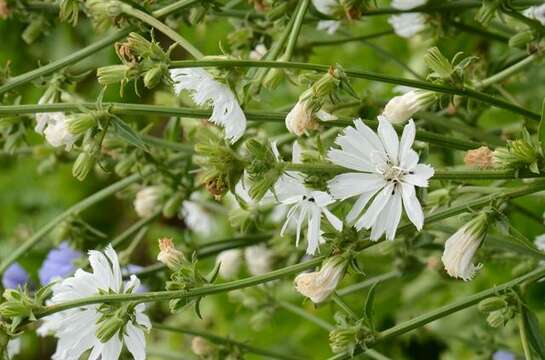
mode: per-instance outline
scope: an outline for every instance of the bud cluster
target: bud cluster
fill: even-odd
[[[494,158],[494,162],[498,167],[515,170],[527,169],[534,173],[539,174],[543,161],[543,156],[537,143],[531,136],[527,130],[523,129],[522,134],[522,138],[508,142],[506,147],[500,147],[495,150],[493,154]]]
[[[464,83],[466,68],[478,58],[475,56],[471,56],[463,58],[462,59],[463,53],[459,52],[450,61],[445,57],[437,47],[430,48],[424,57],[424,61],[432,73],[428,75],[428,80],[430,80],[440,84],[446,84],[454,86],[462,87]]]
[[[516,301],[515,301],[514,297],[505,295],[507,296],[496,296],[488,298],[483,300],[478,304],[478,308],[482,313],[487,314],[487,322],[491,327],[496,328],[506,325],[510,319],[512,319],[517,313]]]

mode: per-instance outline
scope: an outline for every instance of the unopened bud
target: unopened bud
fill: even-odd
[[[30,311],[29,307],[22,303],[15,301],[6,301],[0,305],[0,316],[6,318],[21,317],[25,317],[29,315]]]
[[[166,265],[170,269],[174,271],[178,270],[181,266],[185,260],[183,253],[176,249],[171,238],[163,238],[159,240],[159,244],[160,252],[158,255],[157,260]]]
[[[81,152],[78,156],[75,161],[72,168],[72,173],[73,177],[80,181],[84,181],[95,164],[95,158],[90,153],[86,152]]]
[[[479,301],[478,307],[479,311],[487,313],[494,312],[494,311],[502,309],[507,306],[507,303],[503,298],[499,297],[493,297],[482,300],[480,303]]]
[[[122,158],[116,165],[114,169],[115,172],[118,176],[123,177],[127,176],[129,174],[136,163],[136,159],[131,156],[127,156],[127,157]]]
[[[123,317],[116,313],[116,314],[107,318],[100,322],[97,330],[96,335],[100,342],[104,343],[111,339],[115,335],[122,329],[126,322],[126,321]]]
[[[45,24],[45,20],[43,17],[39,17],[32,20],[23,32],[22,37],[24,41],[28,44],[32,44],[38,37],[42,35],[44,30]]]
[[[122,6],[120,2],[115,0],[86,0],[86,6],[90,13],[95,17],[108,17],[112,18],[118,16],[122,14]]]
[[[276,20],[280,18],[286,14],[290,8],[291,5],[289,1],[282,1],[284,2],[279,2],[275,3],[276,7],[275,5],[271,10],[267,12],[266,17],[268,20],[272,21]]]
[[[167,66],[165,64],[161,64],[153,67],[145,73],[144,78],[144,84],[146,88],[151,89],[155,87],[160,83],[167,72],[168,70]]]
[[[268,89],[275,89],[278,85],[284,78],[285,75],[283,70],[281,69],[276,68],[274,69],[269,70],[263,82],[263,85]]]
[[[97,74],[98,82],[102,85],[108,85],[115,84],[130,80],[139,75],[139,71],[137,66],[131,66],[123,64],[119,64],[117,65],[113,65],[101,67],[97,69]]]
[[[68,126],[69,131],[74,135],[78,135],[83,133],[97,125],[97,120],[96,116],[92,113],[83,113],[81,114],[77,114],[69,116],[66,119]]]
[[[445,57],[437,47],[432,47],[434,48],[429,49],[427,53],[424,57],[424,60],[429,68],[436,73],[443,79],[450,78],[453,71],[453,67],[449,60]]]
[[[338,71],[336,69],[332,69],[329,71],[314,83],[311,88],[313,96],[320,97],[324,97],[328,96],[337,88],[340,83],[340,79],[336,76]]]
[[[351,353],[357,344],[358,327],[342,327],[333,329],[329,334],[329,342],[331,349],[333,353]]]
[[[531,42],[535,39],[535,35],[533,31],[529,30],[525,31],[523,31],[516,34],[509,39],[509,46],[511,47],[520,48],[524,48],[527,44]]]
[[[163,208],[163,215],[167,218],[171,218],[177,214],[181,206],[184,199],[184,195],[182,193],[178,192],[168,199]]]

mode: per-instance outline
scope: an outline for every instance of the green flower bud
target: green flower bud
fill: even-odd
[[[24,41],[28,44],[32,44],[35,40],[43,34],[44,28],[46,25],[46,21],[43,17],[39,17],[32,20],[23,32],[22,37]]]
[[[524,140],[521,139],[513,141],[509,144],[511,149],[511,152],[521,161],[527,164],[533,163],[537,158],[537,152],[533,145]]]
[[[98,82],[102,85],[108,85],[126,82],[135,78],[139,75],[140,71],[137,66],[131,66],[123,64],[113,65],[101,67],[97,69],[97,74]]]
[[[181,206],[184,199],[184,195],[182,193],[178,192],[171,197],[167,200],[163,208],[163,215],[167,218],[171,218],[175,216],[178,212]]]
[[[501,0],[483,0],[482,5],[475,17],[475,20],[480,23],[484,26],[487,26],[494,17],[498,9],[502,2]]]
[[[504,308],[508,305],[507,303],[503,298],[499,297],[492,297],[482,300],[478,305],[478,307],[479,311],[487,313],[493,312]]]
[[[95,163],[95,159],[92,155],[87,152],[81,152],[78,156],[72,167],[72,173],[73,177],[80,181],[84,181],[87,176],[93,167]]]
[[[79,11],[79,0],[61,0],[59,4],[60,11],[59,12],[59,17],[62,21],[66,21],[70,23],[74,26],[76,26],[78,21]]]
[[[23,302],[14,300],[10,301],[7,301],[1,304],[0,305],[0,316],[5,318],[22,317],[26,317],[30,315],[31,311],[31,307]]]
[[[107,342],[110,339],[120,331],[124,327],[126,323],[126,319],[122,316],[120,316],[121,308],[112,316],[110,316],[100,322],[97,331],[96,335],[99,340],[103,343]]]
[[[89,11],[93,17],[97,18],[104,17],[108,17],[112,18],[121,15],[123,11],[122,9],[122,5],[119,1],[113,0],[86,0],[86,6]]]
[[[509,46],[511,47],[520,48],[524,48],[527,44],[531,42],[535,39],[535,35],[533,31],[529,30],[521,32],[520,32],[516,34],[509,39]]]
[[[114,170],[117,175],[121,177],[125,177],[129,174],[136,163],[136,159],[130,156],[127,156],[119,161],[115,166]]]
[[[144,84],[146,88],[151,89],[155,87],[160,83],[167,72],[168,70],[167,66],[164,64],[159,64],[161,65],[156,65],[146,72],[144,76]]]
[[[330,70],[312,85],[311,89],[312,93],[315,97],[324,97],[328,96],[337,88],[340,83],[338,76],[336,76],[338,70],[331,68]]]
[[[499,311],[494,311],[490,313],[487,317],[487,322],[491,327],[495,328],[499,328],[500,326],[504,326],[506,322],[502,312],[501,310],[497,310]]]
[[[434,48],[429,49],[427,53],[424,57],[424,60],[429,68],[433,71],[440,77],[444,79],[449,79],[454,70],[450,62],[441,52],[437,47],[432,47]]]
[[[208,10],[207,7],[201,6],[197,7],[194,7],[190,10],[189,19],[190,24],[193,25],[197,24],[202,21]]]
[[[269,11],[267,12],[266,17],[269,21],[273,21],[278,19],[285,15],[290,9],[292,5],[289,1],[286,1],[282,2],[277,2],[278,5],[274,7]]]
[[[329,334],[329,343],[333,353],[344,353],[346,352],[351,353],[355,348],[357,344],[358,327],[343,327],[333,329]]]
[[[275,89],[282,80],[284,79],[285,75],[283,70],[281,69],[276,68],[274,69],[269,70],[263,82],[263,85],[268,89]],[[279,61],[284,61],[281,59],[279,59]]]
[[[95,116],[91,113],[84,113],[80,114],[70,115],[66,120],[68,124],[68,128],[71,133],[75,135],[79,135],[83,133],[97,125],[97,120]]]

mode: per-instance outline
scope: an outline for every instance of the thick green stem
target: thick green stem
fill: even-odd
[[[123,3],[122,8],[123,13],[136,18],[145,23],[160,31],[167,36],[180,45],[194,57],[197,59],[203,58],[203,54],[194,46],[177,32],[172,29],[159,20],[152,16],[140,10],[136,9],[129,5]]]
[[[157,18],[160,18],[167,15],[183,9],[197,4],[201,2],[203,0],[181,0],[166,6],[153,12],[152,15]]]
[[[284,60],[287,61],[292,57],[301,29],[304,18],[310,2],[310,0],[300,0],[297,12],[295,16],[295,20],[286,46],[286,50],[283,57]]]
[[[487,94],[478,91],[468,87],[456,88],[432,83],[424,81],[401,78],[392,76],[364,71],[346,70],[345,74],[350,77],[400,85],[432,91],[445,94],[464,96],[519,114],[534,120],[540,120],[540,114],[528,110],[524,108]],[[183,60],[181,61],[172,61],[171,66],[176,68],[185,67],[253,67],[280,68],[290,68],[304,70],[310,70],[326,72],[330,69],[329,65],[293,62],[237,60],[217,60],[191,61]]]
[[[185,299],[196,298],[208,295],[220,293],[253,286],[271,281],[315,267],[321,263],[324,257],[320,256],[312,260],[286,267],[266,274],[219,284],[205,286],[189,290],[169,291],[128,294],[98,295],[49,306],[35,315],[39,318],[69,309],[91,304],[125,302],[129,301],[144,302],[151,302],[175,299]]]
[[[416,317],[412,319],[392,327],[377,334],[375,340],[366,345],[373,346],[379,343],[401,335],[421,327],[438,319],[443,318],[454,313],[475,305],[485,299],[496,295],[518,286],[526,282],[534,282],[545,276],[545,268],[542,267],[505,283],[480,292],[473,295],[469,296],[425,314]],[[330,360],[351,359],[351,354],[341,354],[330,358]],[[355,351],[359,353],[363,350],[359,349]]]
[[[303,45],[302,48],[310,48],[328,46],[332,46],[339,45],[351,42],[358,42],[377,38],[385,36],[394,34],[394,30],[387,30],[365,35],[347,37],[328,40],[318,40],[309,42]]]
[[[179,107],[168,107],[152,105],[117,103],[103,103],[113,114],[120,115],[136,115],[140,117],[156,115],[163,116],[176,116],[192,118],[205,118],[210,117],[212,111]],[[95,103],[58,103],[54,104],[14,105],[4,106],[0,106],[0,115],[7,115],[52,112],[62,111],[63,112],[79,112],[81,107],[92,109],[97,108]],[[485,144],[468,140],[460,139],[450,136],[446,136],[423,130],[416,130],[416,139],[430,143],[440,147],[462,150],[467,150],[477,148]],[[250,121],[269,122],[284,122],[286,114],[281,113],[249,111],[245,111],[246,118]],[[348,120],[338,120],[334,121],[321,122],[326,127],[340,126],[344,127],[353,125],[353,122]],[[155,145],[159,145],[162,141],[144,136],[144,140]],[[365,120],[365,123],[375,129],[378,125],[378,121],[374,120]],[[190,150],[186,146],[180,144],[177,150],[184,151]],[[401,133],[403,126],[396,126],[396,130]],[[168,147],[172,148],[172,144],[162,144]]]
[[[520,61],[493,75],[475,84],[476,89],[480,89],[485,88],[491,85],[502,81],[509,77],[515,73],[521,70],[525,67],[530,64],[541,56],[541,53],[537,52],[524,58]]]
[[[216,344],[232,345],[233,346],[254,354],[261,355],[273,359],[296,360],[304,359],[302,357],[282,354],[263,349],[241,342],[236,341],[229,338],[223,337],[213,334],[207,332],[179,327],[168,326],[157,323],[152,323],[152,330],[160,330],[200,337],[204,338]]]
[[[143,174],[134,174],[107,187],[76,204],[65,211],[43,226],[19,247],[8,255],[0,264],[0,274],[2,274],[10,265],[34,246],[50,231],[63,221],[77,214],[117,192],[138,181],[142,178]]]
[[[381,282],[400,277],[403,274],[399,271],[396,270],[383,274],[375,276],[359,283],[354,284],[338,290],[336,291],[337,295],[341,296],[345,296],[372,286],[377,283]]]

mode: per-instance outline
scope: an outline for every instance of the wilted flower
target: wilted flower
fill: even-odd
[[[169,268],[174,271],[178,270],[185,259],[183,253],[176,249],[171,238],[158,239],[160,251],[156,259],[165,265]]]
[[[299,100],[296,104],[290,111],[287,115],[285,119],[286,128],[292,133],[298,136],[302,136],[306,130],[312,130],[318,128],[318,123],[314,117],[311,105],[308,101],[304,100]]]
[[[25,269],[18,263],[14,263],[8,267],[3,274],[2,279],[2,284],[5,289],[15,289],[24,285],[29,281],[29,275]]]
[[[7,0],[0,0],[0,19],[4,20],[8,18],[10,14],[11,13],[6,1]]]
[[[62,242],[57,248],[51,249],[38,272],[41,286],[44,286],[55,280],[63,279],[73,273],[76,269],[74,262],[81,257],[82,254],[78,251],[72,248],[67,242]]]
[[[46,317],[38,332],[42,336],[53,334],[58,338],[57,349],[52,358],[58,360],[78,360],[84,352],[91,348],[90,359],[118,360],[124,343],[129,351],[136,360],[142,360],[146,358],[145,349],[144,330],[148,330],[152,327],[149,318],[144,314],[145,305],[141,303],[133,306],[126,306],[122,305],[118,308],[111,304],[90,304],[62,311]],[[97,295],[103,292],[117,294],[131,294],[140,286],[140,282],[136,276],[132,275],[129,281],[123,283],[117,254],[109,244],[104,252],[94,251],[89,251],[89,261],[94,272],[91,274],[79,268],[74,275],[53,286],[53,295],[48,305],[57,304]]]
[[[242,255],[240,249],[232,249],[228,250],[225,250],[218,254],[216,258],[216,264],[220,263],[219,274],[223,279],[230,279],[234,278],[238,274],[241,264],[241,257]]]
[[[334,199],[327,193],[322,191],[318,191],[308,188],[304,183],[304,177],[298,172],[292,171],[288,171],[278,179],[275,185],[275,193],[280,203],[291,206],[286,216],[286,220],[281,230],[281,236],[283,236],[290,223],[294,221],[296,225],[296,246],[298,246],[302,227],[306,222],[308,227],[307,236],[307,254],[314,255],[319,248],[321,233],[321,220],[323,215],[337,231],[341,231],[343,227],[342,221],[335,216],[327,207],[334,203]],[[301,163],[301,149],[298,143],[294,141],[292,155],[292,163]]]
[[[250,246],[245,248],[244,253],[245,260],[250,274],[257,276],[258,275],[262,275],[268,272],[270,272],[272,267],[273,253],[266,245],[262,244],[258,245]]]
[[[142,189],[137,193],[133,204],[136,212],[140,217],[147,217],[151,216],[162,207],[162,200],[164,193],[163,187],[159,186],[149,186]]]
[[[400,124],[405,122],[411,118],[416,112],[421,111],[433,103],[436,99],[435,93],[429,91],[417,90],[412,90],[400,96],[396,96],[389,100],[384,109],[382,115],[393,124]]]
[[[483,265],[479,264],[476,266],[472,263],[475,254],[485,237],[487,232],[488,216],[484,211],[476,216],[457,231],[446,241],[442,259],[445,269],[449,275],[456,278],[460,278],[466,281],[471,280],[475,274]]]
[[[342,279],[345,272],[347,262],[344,256],[336,256],[326,260],[319,271],[304,273],[298,275],[295,279],[295,286],[297,291],[315,303],[323,302],[326,298],[334,292],[338,284]]]
[[[336,142],[342,149],[331,149],[328,153],[328,159],[336,164],[356,171],[338,175],[329,182],[329,189],[334,198],[343,200],[355,196],[359,196],[346,219],[349,224],[358,219],[355,225],[357,230],[372,228],[370,236],[371,240],[378,240],[385,232],[387,240],[393,240],[402,214],[402,204],[409,219],[419,231],[423,226],[424,220],[423,210],[416,195],[415,187],[428,187],[428,180],[434,175],[434,170],[431,166],[418,163],[420,157],[412,148],[416,132],[415,125],[412,119],[405,127],[400,140],[391,123],[382,117],[379,117],[378,135],[359,119],[354,120],[355,127],[346,127],[343,135],[337,138]],[[372,198],[373,200],[365,213],[359,216]]]
[[[225,128],[225,137],[232,143],[236,142],[244,134],[246,127],[246,117],[239,104],[234,94],[228,86],[217,81],[205,70],[201,68],[179,68],[170,70],[171,77],[174,82],[174,89],[177,94],[184,90],[192,91],[192,97],[197,105],[202,106],[210,103],[214,107],[209,121]]]
[[[481,146],[481,147],[467,151],[464,157],[464,162],[467,166],[475,168],[480,168],[484,169],[493,167],[494,165],[493,151],[486,146]]]

